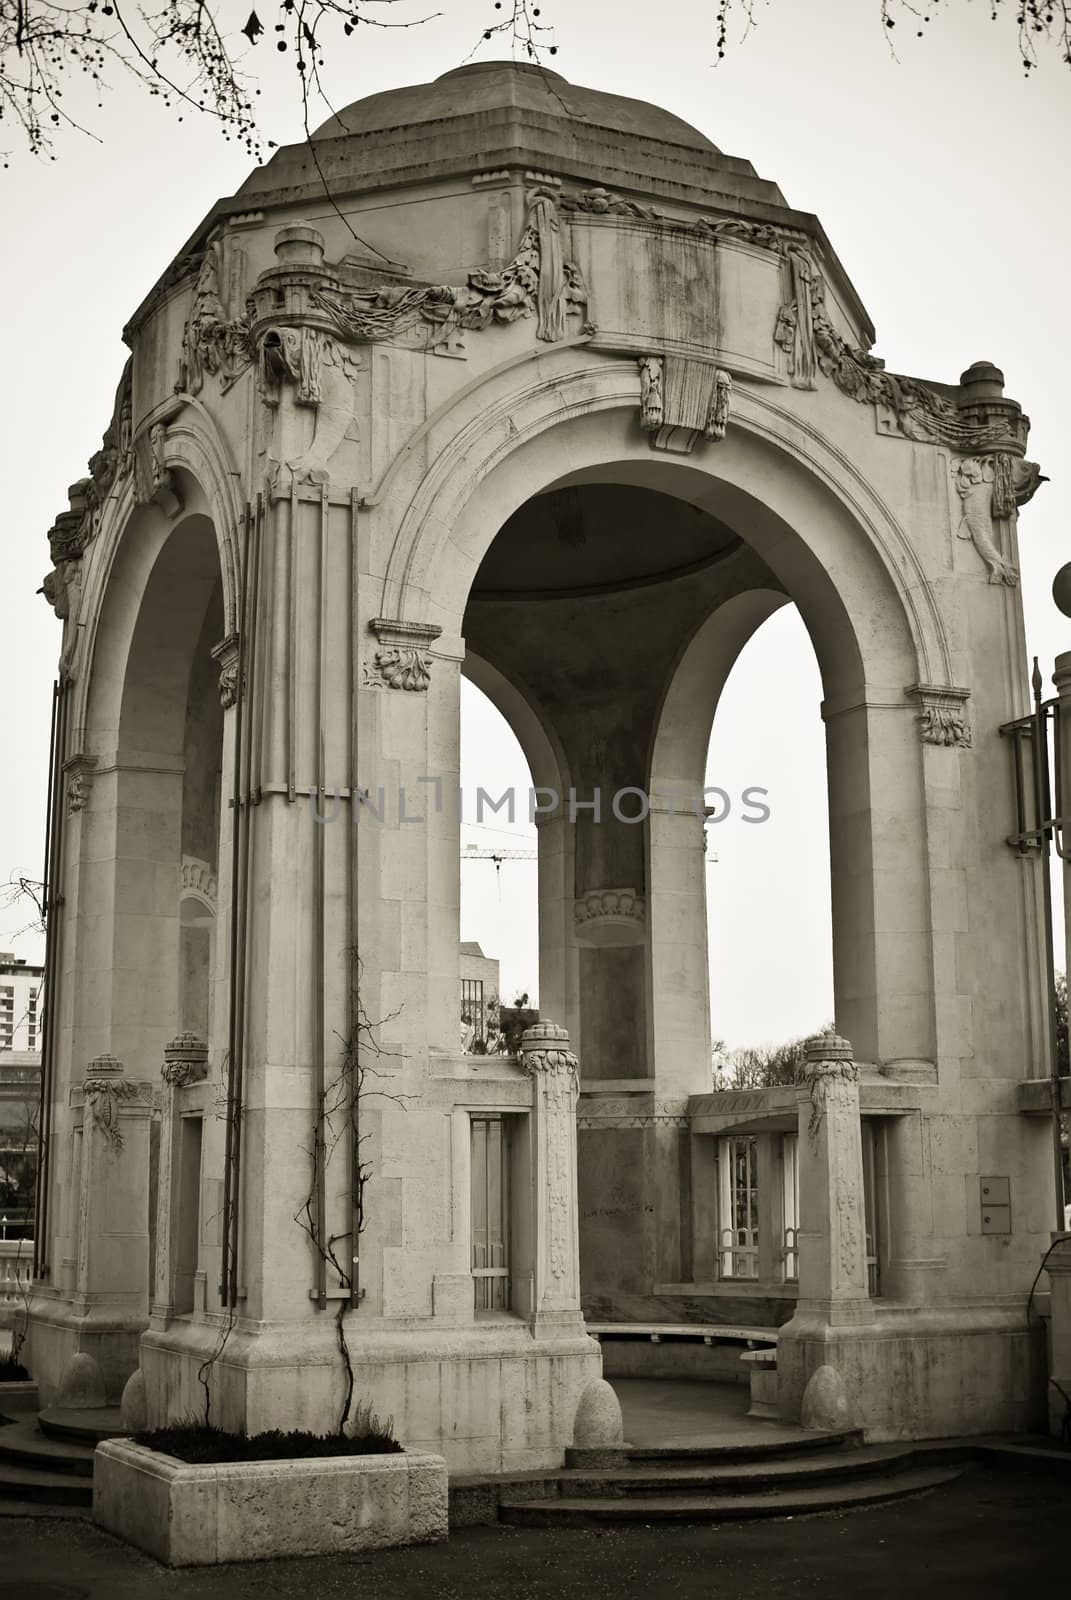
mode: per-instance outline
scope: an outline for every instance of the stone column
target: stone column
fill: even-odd
[[[173,1267],[174,1241],[178,1226],[179,1195],[175,1176],[178,1157],[179,1116],[177,1103],[182,1090],[191,1083],[203,1080],[207,1071],[208,1046],[192,1033],[184,1033],[171,1040],[165,1049],[161,1073],[163,1084],[157,1192],[155,1260],[152,1313],[154,1318],[166,1319],[174,1312],[174,1286]]]
[[[799,1087],[799,1296],[793,1318],[779,1330],[777,1353],[778,1414],[785,1421],[805,1420],[805,1425],[832,1426],[833,1411],[826,1405],[826,1420],[816,1420],[815,1394],[808,1389],[814,1377],[821,1397],[832,1383],[836,1426],[866,1407],[866,1385],[873,1372],[861,1340],[875,1318],[867,1287],[864,1190],[857,1068],[849,1041],[829,1032],[808,1040]]]
[[[807,1041],[799,1100],[799,1178],[800,1182],[799,1307],[835,1326],[870,1321],[872,1316],[867,1284],[864,1189],[857,1067],[848,1041],[830,1032]]]
[[[660,1099],[711,1091],[711,1033],[705,864],[707,844],[702,816],[697,813],[693,796],[672,804],[652,800],[648,821],[649,843],[648,934],[651,995],[648,1051]]]
[[[576,1106],[578,1091],[578,1061],[569,1048],[569,1035],[564,1028],[544,1020],[525,1030],[521,1040],[522,1064],[533,1085],[531,1124],[535,1246],[534,1251],[533,1330],[537,1336],[581,1331],[576,1149]]]
[[[1048,1398],[1048,1421],[1050,1434],[1067,1442],[1066,1429],[1071,1428],[1071,1234],[1054,1245],[1048,1257],[1046,1269],[1049,1276],[1051,1298],[1050,1351]]]
[[[90,1061],[82,1084],[71,1093],[74,1106],[82,1105],[83,1123],[72,1312],[78,1320],[75,1348],[60,1383],[59,1404],[101,1404],[100,1398],[78,1400],[75,1395],[92,1392],[116,1403],[127,1379],[138,1364],[137,1343],[147,1320],[149,1285],[149,1135],[152,1106],[150,1086],[126,1080],[123,1063],[107,1054]],[[86,1389],[85,1372],[92,1366],[95,1381]]]

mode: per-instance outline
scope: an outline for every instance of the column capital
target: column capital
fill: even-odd
[[[165,1082],[176,1089],[192,1082],[202,1080],[207,1074],[208,1045],[192,1032],[184,1032],[172,1039],[165,1047],[161,1074]]]
[[[565,1028],[548,1020],[533,1024],[523,1032],[521,1039],[521,1063],[526,1073],[531,1077],[562,1073],[575,1080],[578,1068],[577,1056],[569,1049],[569,1034]]]
[[[850,1041],[834,1032],[830,1031],[812,1036],[805,1042],[802,1075],[807,1079],[820,1075],[836,1076],[851,1081],[858,1081],[858,1070]]]

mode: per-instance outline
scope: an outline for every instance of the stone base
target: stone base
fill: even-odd
[[[37,1385],[31,1380],[12,1380],[0,1383],[0,1416],[30,1412],[36,1413],[40,1408]]]
[[[213,1465],[188,1465],[125,1440],[111,1440],[99,1446],[94,1459],[93,1508],[96,1523],[172,1567],[361,1551],[442,1540],[447,1537],[447,1470],[442,1457],[414,1453]]]
[[[58,1402],[65,1374],[75,1354],[87,1354],[96,1364],[103,1379],[106,1405],[119,1405],[125,1384],[138,1365],[140,1339],[146,1325],[145,1316],[127,1314],[109,1307],[92,1307],[87,1310],[76,1309],[68,1299],[46,1288],[34,1287],[27,1312],[19,1312],[25,1320],[27,1339],[22,1358],[38,1388],[41,1408],[47,1408]]]
[[[1012,1307],[875,1308],[873,1322],[831,1328],[827,1322],[802,1312],[780,1329],[777,1353],[778,1413],[783,1422],[798,1422],[807,1381],[820,1366],[832,1366],[840,1376],[855,1425],[864,1428],[867,1440],[920,1439],[993,1433],[1038,1431],[1043,1425],[1045,1378],[1042,1336],[1039,1329],[1026,1327],[1025,1304]]]
[[[465,1329],[402,1331],[358,1326],[359,1311],[348,1321],[347,1334],[356,1380],[350,1414],[365,1403],[382,1419],[393,1418],[395,1435],[408,1451],[430,1451],[445,1457],[452,1472],[507,1472],[560,1466],[571,1440],[578,1403],[585,1387],[602,1376],[599,1345],[580,1330],[568,1339],[535,1339],[524,1322],[490,1322]],[[337,1428],[345,1387],[332,1314],[299,1324],[235,1326],[208,1375],[212,1422],[231,1431],[253,1433],[273,1428],[328,1432]],[[198,1373],[220,1344],[221,1325],[192,1319],[172,1319],[165,1329],[151,1329],[143,1337],[141,1355],[149,1427],[205,1417],[205,1390]]]

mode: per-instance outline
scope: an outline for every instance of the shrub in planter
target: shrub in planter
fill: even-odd
[[[365,1433],[353,1436],[336,1434],[319,1435],[304,1431],[284,1432],[273,1430],[250,1436],[233,1434],[214,1427],[193,1424],[145,1431],[133,1435],[134,1442],[156,1452],[171,1456],[187,1464],[219,1464],[231,1462],[256,1462],[402,1453],[402,1446],[387,1432]]]
[[[21,1363],[10,1357],[0,1358],[0,1382],[24,1382],[30,1380],[30,1373]]]

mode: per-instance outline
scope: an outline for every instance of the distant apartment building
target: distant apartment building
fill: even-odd
[[[40,1051],[41,1033],[41,1013],[43,998],[43,967],[32,965],[8,952],[0,951],[0,1052],[34,1053]]]
[[[499,995],[499,961],[485,957],[479,944],[473,941],[460,943],[460,988],[462,1049],[467,1052],[476,1049],[478,1053],[486,1047],[488,1023],[495,1020]]]

